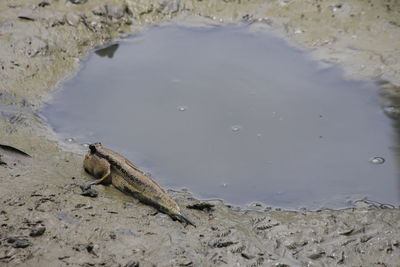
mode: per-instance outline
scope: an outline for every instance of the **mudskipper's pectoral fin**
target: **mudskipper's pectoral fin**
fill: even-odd
[[[83,185],[83,189],[86,190],[87,190],[93,185],[100,184],[107,180],[108,178],[112,178],[110,176],[111,172],[111,168],[109,166],[106,170],[106,173],[99,179],[85,183],[85,185]]]

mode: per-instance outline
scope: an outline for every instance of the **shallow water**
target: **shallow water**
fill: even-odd
[[[251,33],[247,27],[191,28],[167,26],[152,28],[141,34],[92,54],[78,74],[63,85],[63,89],[55,93],[53,101],[42,110],[42,114],[63,138],[73,138],[74,142],[83,143],[101,141],[104,145],[125,155],[144,170],[149,172],[162,186],[173,188],[187,188],[200,198],[221,198],[232,204],[243,205],[253,201],[263,202],[268,205],[289,208],[339,208],[351,206],[353,200],[364,198],[396,205],[400,203],[400,165],[398,128],[382,111],[377,84],[345,80],[338,68],[323,68],[308,58],[306,54],[290,47],[283,41],[267,34]]]

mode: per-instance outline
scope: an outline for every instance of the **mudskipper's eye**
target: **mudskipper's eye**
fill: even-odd
[[[96,152],[96,149],[95,144],[90,144],[89,147],[90,151],[92,154]]]

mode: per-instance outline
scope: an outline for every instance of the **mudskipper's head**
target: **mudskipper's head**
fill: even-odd
[[[89,145],[89,152],[85,155],[84,159],[83,164],[85,171],[89,173],[89,174],[93,174],[95,167],[97,166],[100,159],[100,158],[96,156],[96,152],[100,147],[101,149],[101,143],[94,143]]]
[[[101,143],[99,142],[91,144],[89,146],[90,153],[92,154],[96,153],[97,149],[102,147]]]

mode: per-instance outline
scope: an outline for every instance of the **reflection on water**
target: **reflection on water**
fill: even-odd
[[[119,46],[119,44],[113,44],[111,45],[101,49],[96,50],[95,53],[101,57],[104,57],[113,58],[114,54],[118,48]]]
[[[151,174],[163,186],[175,188],[187,187],[199,198],[221,198],[231,203],[240,205],[259,200],[269,205],[290,208],[319,208],[324,207],[337,208],[351,205],[351,200],[367,197],[377,201],[399,204],[399,153],[392,148],[399,148],[399,136],[394,129],[396,122],[385,115],[381,109],[382,99],[379,95],[377,84],[345,80],[339,69],[333,68],[322,69],[301,52],[287,46],[283,41],[266,34],[250,33],[246,27],[207,28],[186,28],[169,26],[153,28],[144,33],[140,40],[132,43],[121,43],[116,54],[117,45],[97,51],[90,58],[77,76],[64,84],[63,89],[57,92],[52,103],[43,110],[43,114],[58,133],[64,138],[71,138],[80,143],[101,141],[104,145],[122,153]],[[382,164],[372,164],[370,159],[376,157],[383,158]],[[96,56],[100,53],[113,59]]]

